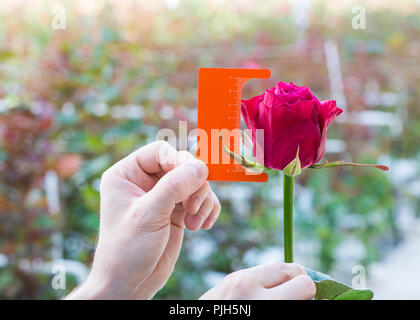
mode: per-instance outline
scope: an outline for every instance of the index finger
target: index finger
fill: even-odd
[[[305,269],[299,265],[295,263],[287,263],[277,262],[273,263],[261,265],[248,269],[259,281],[264,288],[271,288],[277,286],[290,280],[295,277],[306,273]]]
[[[110,169],[121,175],[126,179],[147,191],[151,189],[158,180],[154,177],[161,173],[166,173],[172,170],[182,162],[182,156],[168,143],[164,141],[155,141],[136,150],[115,164]]]
[[[168,143],[165,141],[161,140],[159,141],[155,141],[135,151],[125,158],[121,160],[122,164],[127,167],[135,169],[137,167],[141,169],[145,172],[149,174],[155,174],[161,172],[168,172],[176,166],[180,159],[178,152]]]

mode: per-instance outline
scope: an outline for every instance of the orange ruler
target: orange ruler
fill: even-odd
[[[198,117],[197,154],[198,158],[206,163],[209,169],[209,180],[222,181],[242,181],[263,182],[267,181],[268,177],[266,173],[260,172],[254,172],[247,170],[239,163],[230,158],[222,148],[221,135],[231,151],[239,153],[240,147],[241,91],[244,84],[251,79],[270,78],[270,70],[266,69],[241,69],[219,68],[199,68],[198,91]]]

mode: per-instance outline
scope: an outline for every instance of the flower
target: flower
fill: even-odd
[[[300,87],[290,83],[278,82],[276,87],[266,90],[264,94],[252,98],[248,100],[242,100],[241,109],[244,120],[251,133],[254,150],[254,155],[259,161],[256,149],[262,148],[257,138],[257,129],[264,129],[264,166],[273,169],[284,170],[291,163],[293,167],[306,168],[321,160],[325,153],[325,145],[327,129],[332,122],[343,110],[337,107],[335,100],[328,100],[321,102],[315,97],[307,87]]]

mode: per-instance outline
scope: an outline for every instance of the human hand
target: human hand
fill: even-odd
[[[314,282],[307,276],[306,271],[303,267],[293,263],[272,263],[241,270],[228,275],[215,287],[206,292],[200,299],[207,300],[261,300],[265,299],[270,300],[308,300],[314,297],[316,289]]]
[[[189,152],[178,152],[163,140],[142,147],[110,168],[103,174],[100,187],[101,201],[99,237],[92,270],[85,284],[71,294],[67,298],[84,299],[96,298],[111,299],[150,299],[164,286],[172,272],[179,255],[184,233],[184,226],[191,230],[210,229],[214,224],[220,212],[220,203],[207,182],[208,168],[202,161],[196,160]]]

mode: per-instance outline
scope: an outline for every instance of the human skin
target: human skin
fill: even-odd
[[[261,265],[255,267],[234,272],[225,277],[219,284],[205,293],[200,299],[207,300],[305,300],[314,298],[316,288],[314,283],[309,277],[303,267],[294,263],[284,263],[278,262],[274,263]]]
[[[100,218],[100,228],[97,247],[91,271],[85,283],[68,295],[66,299],[151,299],[166,283],[172,273],[180,252],[185,228],[193,231],[212,228],[220,213],[220,203],[207,181],[208,171],[207,166],[201,161],[197,160],[189,153],[184,151],[178,152],[165,142],[157,141],[140,148],[108,169],[102,176],[100,188],[101,201]],[[269,282],[256,275],[260,272],[265,273],[269,267],[260,266],[253,269],[242,270],[229,276],[220,284],[205,294],[202,298],[226,299],[243,298],[269,298],[268,291],[258,289]],[[307,297],[312,299],[310,285],[298,287],[309,277],[303,274],[302,268],[294,265],[281,264],[276,272],[272,272],[273,278],[270,283],[281,287],[295,279],[297,291],[306,288],[306,294],[294,294],[291,288],[288,296],[286,286],[278,297],[303,299]],[[233,287],[237,287],[238,279],[247,283],[240,297],[235,296],[225,288],[227,283],[231,283]]]

